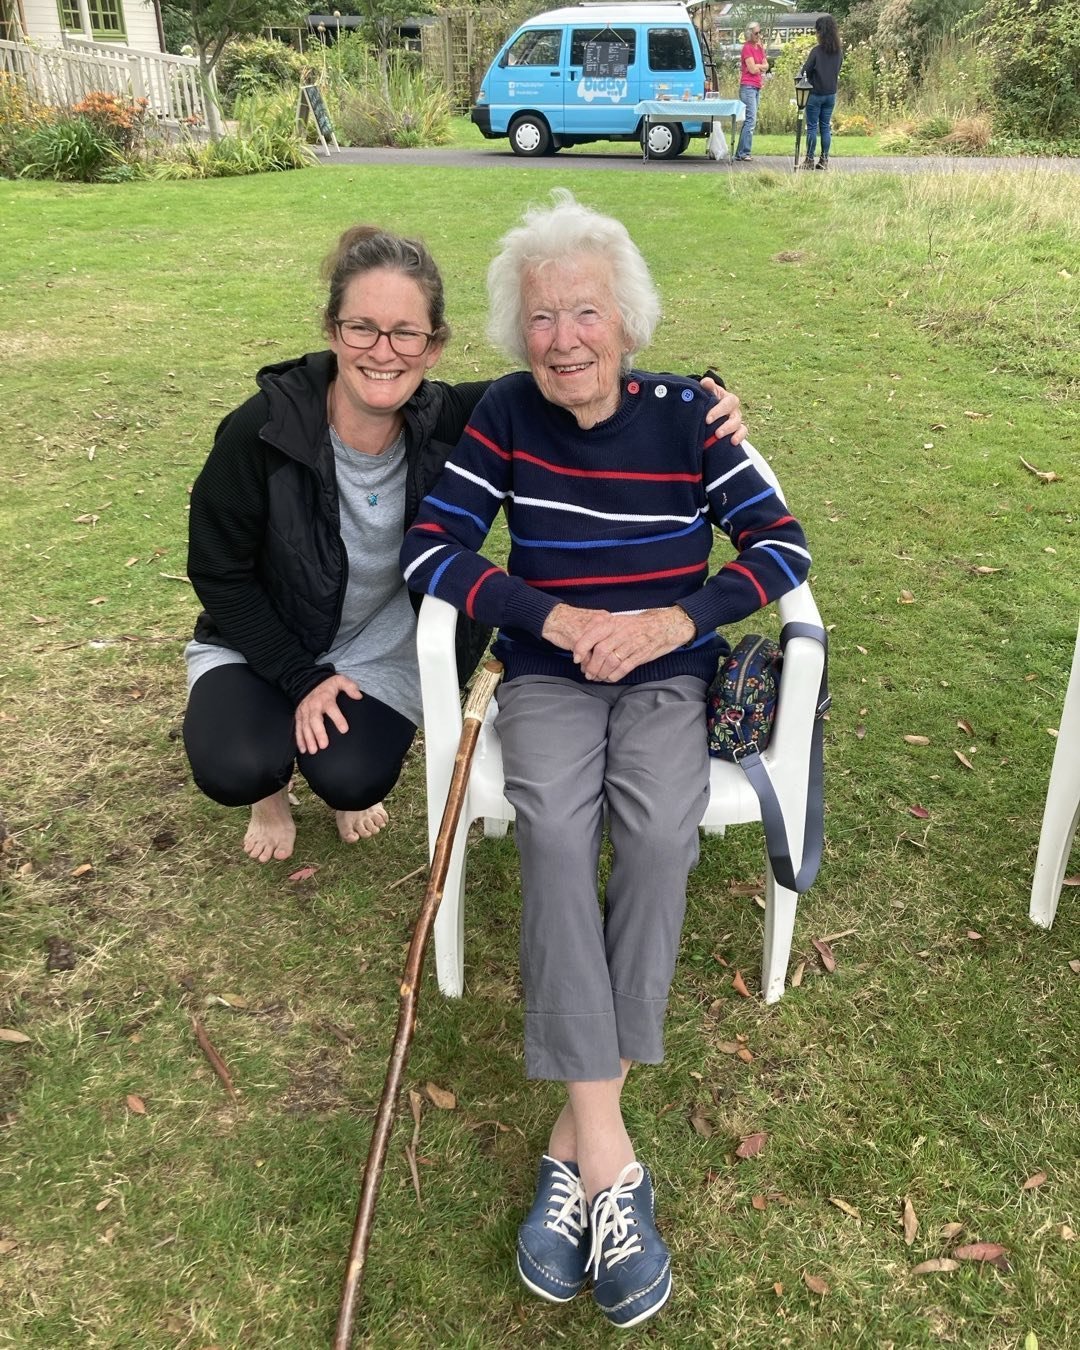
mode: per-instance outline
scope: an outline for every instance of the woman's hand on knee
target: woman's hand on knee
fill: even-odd
[[[348,731],[348,723],[338,705],[338,696],[343,693],[353,699],[359,700],[364,696],[358,685],[350,677],[336,674],[325,680],[308,693],[297,707],[295,713],[296,744],[300,753],[314,754],[330,745],[324,722],[327,718],[342,734]]]

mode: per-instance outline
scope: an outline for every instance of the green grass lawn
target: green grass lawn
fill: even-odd
[[[1051,933],[1027,922],[1028,888],[1077,620],[1080,351],[1080,223],[1073,183],[1050,175],[637,177],[576,171],[575,192],[627,221],[660,284],[666,316],[643,366],[684,372],[714,364],[741,394],[753,441],[773,463],[814,549],[813,587],[832,636],[826,862],[799,912],[791,970],[801,978],[774,1007],[736,995],[734,970],[756,991],[762,940],[760,830],[706,839],[691,888],[663,1067],[633,1073],[625,1097],[631,1136],[657,1176],[659,1222],[674,1252],[673,1302],[628,1346],[1063,1349],[1080,1343],[1078,1104],[1080,905],[1068,889]],[[439,369],[453,379],[504,371],[484,339],[483,272],[501,234],[561,177],[557,160],[523,173],[363,166],[209,182],[89,187],[0,182],[0,576],[5,642],[0,662],[1,1026],[29,1039],[0,1041],[0,1345],[46,1350],[308,1350],[328,1343],[426,855],[421,747],[390,802],[391,827],[351,850],[301,783],[295,859],[263,868],[239,860],[243,820],[195,792],[178,738],[185,698],[181,654],[198,606],[184,575],[186,496],[222,415],[248,395],[258,366],[319,346],[317,264],[339,230],[362,218],[423,234],[445,270],[454,337]],[[586,1297],[559,1309],[526,1298],[513,1269],[513,1242],[559,1093],[522,1081],[514,845],[476,838],[469,859],[466,999],[444,1002],[429,970],[407,1085],[452,1090],[453,1111],[423,1099],[415,1196],[404,1151],[414,1129],[405,1107],[383,1183],[357,1343],[372,1347],[610,1346],[613,1335]],[[1006,1257],[925,1274],[916,1267],[976,1241],[1002,1244]],[[240,1090],[232,1101],[196,1045],[191,1018],[200,1017]],[[736,1159],[740,1138],[768,1134],[756,1158]],[[813,943],[826,937],[837,957],[830,975]],[[905,1200],[918,1222],[904,1241]]]

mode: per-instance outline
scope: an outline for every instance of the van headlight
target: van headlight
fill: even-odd
[[[477,95],[477,104],[483,104],[487,102],[487,96],[486,91],[482,86]]]

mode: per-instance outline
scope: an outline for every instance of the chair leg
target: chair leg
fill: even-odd
[[[468,825],[463,821],[459,828],[448,870],[442,899],[434,924],[437,978],[440,990],[449,998],[461,998],[464,988],[464,901],[466,852]]]
[[[506,836],[509,825],[509,821],[501,818],[484,817],[484,834],[486,838],[502,838]]]
[[[1042,823],[1029,910],[1030,920],[1043,927],[1050,928],[1054,920],[1073,838],[1080,820],[1080,632],[1077,641],[1058,730]]]
[[[768,1004],[776,1002],[783,996],[792,942],[798,897],[796,893],[780,886],[776,883],[767,859],[766,868],[764,945],[761,982],[764,1000]]]
[[[1062,756],[1061,773],[1056,756],[1041,831],[1030,902],[1029,917],[1037,925],[1049,929],[1054,921],[1074,835],[1080,822],[1080,763],[1073,757]]]

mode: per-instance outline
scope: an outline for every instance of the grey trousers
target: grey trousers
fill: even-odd
[[[525,1056],[527,1077],[565,1081],[613,1080],[621,1074],[620,1058],[654,1064],[663,1059],[663,1021],[681,935],[688,874],[698,860],[698,826],[707,803],[709,774],[704,711],[705,681],[686,676],[634,686],[584,685],[558,677],[520,677],[499,688],[496,728],[501,741],[506,795],[515,808],[522,883],[521,970],[525,996]],[[605,804],[613,856],[602,915],[598,899],[598,870]]]

